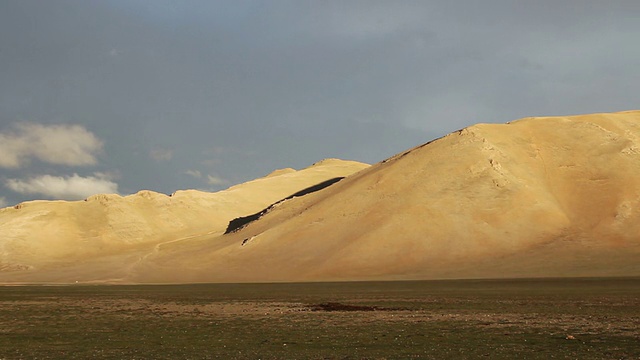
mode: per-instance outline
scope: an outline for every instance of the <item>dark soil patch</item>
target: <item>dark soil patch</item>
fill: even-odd
[[[372,306],[352,305],[335,302],[329,302],[325,303],[315,304],[310,306],[311,311],[319,311],[336,312],[359,311],[383,311],[388,309]]]

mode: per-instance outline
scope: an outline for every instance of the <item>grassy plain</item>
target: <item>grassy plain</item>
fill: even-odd
[[[612,278],[608,279],[570,279],[378,282],[281,284],[237,284],[98,286],[0,286],[0,359],[82,359],[91,358],[136,359],[533,359],[640,359],[640,278]]]

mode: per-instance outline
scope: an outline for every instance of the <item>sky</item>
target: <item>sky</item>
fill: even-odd
[[[170,0],[4,0],[0,2],[0,207],[36,199],[79,200],[96,193],[131,194],[143,189],[169,194],[181,189],[220,190],[285,167],[302,168],[327,157],[374,163],[450,132],[479,122],[500,123],[524,117],[619,111],[640,109],[640,2],[636,0],[437,1],[367,0],[174,1]]]

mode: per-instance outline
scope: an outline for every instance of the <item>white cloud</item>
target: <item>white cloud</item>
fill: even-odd
[[[157,162],[169,161],[172,159],[173,155],[173,151],[169,149],[163,148],[157,148],[151,150],[149,156]]]
[[[200,171],[196,170],[188,170],[184,173],[187,175],[191,176],[195,178],[202,178],[202,175]]]
[[[0,197],[0,208],[4,208],[8,206],[9,206],[9,204],[5,197]]]
[[[106,193],[118,193],[118,185],[102,174],[94,174],[94,176],[83,177],[76,174],[69,177],[64,177],[48,175],[44,175],[27,179],[9,179],[5,181],[5,186],[14,191],[21,194],[39,194],[51,199],[72,200],[80,200],[95,194]]]
[[[223,185],[228,183],[228,181],[227,180],[217,176],[213,175],[208,175],[207,178],[207,183],[210,185]]]
[[[95,135],[82,126],[78,125],[46,125],[31,123],[15,124],[12,131],[0,133],[0,167],[11,168],[17,168],[23,166],[31,158],[35,158],[47,163],[72,166],[91,165],[96,163],[96,154],[102,150],[103,144]]]

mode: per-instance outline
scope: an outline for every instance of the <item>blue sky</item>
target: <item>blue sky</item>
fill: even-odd
[[[12,0],[0,2],[0,206],[33,199],[81,199],[96,192],[116,192],[124,195],[146,189],[167,193],[186,188],[217,190],[287,167],[302,168],[327,156],[373,163],[444,134],[478,122],[504,122],[525,116],[573,114],[637,109],[640,91],[640,3],[636,1],[374,1],[309,1]]]

